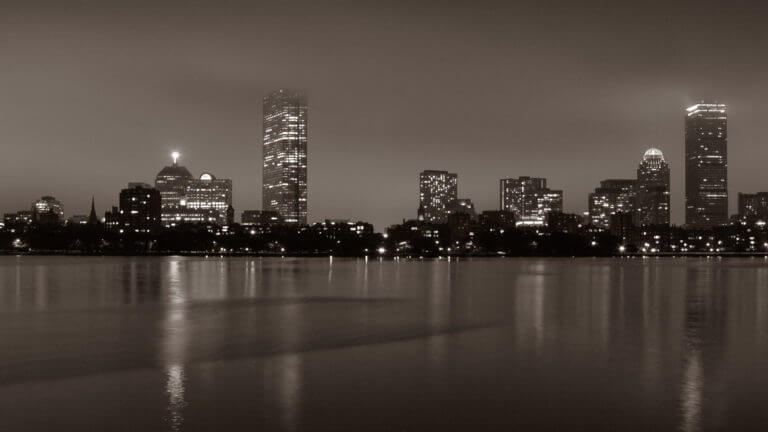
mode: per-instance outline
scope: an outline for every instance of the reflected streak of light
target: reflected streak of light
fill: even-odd
[[[21,270],[17,259],[16,272],[16,293],[15,306],[17,310],[20,309],[21,303]]]
[[[178,364],[173,364],[168,367],[166,371],[167,380],[166,381],[166,392],[168,396],[168,415],[167,420],[172,431],[180,431],[184,421],[183,410],[187,403],[185,399],[185,373],[183,365]]]
[[[292,431],[298,429],[298,421],[300,398],[300,383],[301,359],[299,354],[290,354],[280,357],[278,360],[281,364],[278,390],[282,424],[284,430]]]
[[[175,260],[169,263],[168,279],[169,297],[170,304],[166,311],[166,317],[163,323],[163,362],[166,366],[167,381],[165,390],[168,395],[168,403],[167,410],[169,414],[168,420],[170,428],[175,431],[181,430],[183,422],[183,409],[186,405],[184,380],[185,382],[184,364],[188,340],[187,333],[186,311],[185,307],[186,297],[180,279],[179,262]]]
[[[695,431],[699,429],[701,414],[701,409],[703,382],[703,373],[701,365],[701,355],[698,349],[695,349],[690,352],[685,368],[682,385],[681,397],[683,416],[681,430],[686,431]]]

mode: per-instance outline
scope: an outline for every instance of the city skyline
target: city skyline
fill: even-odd
[[[86,214],[94,195],[99,215],[116,203],[116,193],[128,180],[150,181],[171,150],[183,152],[188,166],[233,179],[236,211],[261,208],[260,135],[261,99],[277,87],[305,88],[311,104],[310,223],[327,217],[368,220],[380,229],[412,215],[417,198],[413,177],[429,167],[455,172],[462,178],[459,195],[471,198],[478,210],[496,208],[498,179],[521,176],[541,176],[564,191],[564,211],[585,212],[585,196],[603,179],[631,177],[639,154],[653,146],[663,151],[672,171],[672,223],[683,224],[684,129],[680,113],[686,107],[710,97],[728,104],[730,117],[729,187],[730,213],[736,212],[736,194],[768,190],[761,161],[768,157],[768,148],[762,146],[760,101],[766,99],[765,61],[757,55],[760,9],[731,5],[725,15],[715,3],[697,2],[694,10],[675,4],[652,9],[623,5],[597,12],[593,7],[519,5],[520,11],[493,1],[471,8],[450,2],[437,17],[426,6],[349,6],[275,5],[260,9],[234,4],[230,10],[203,5],[188,6],[181,17],[172,6],[118,15],[94,2],[45,10],[4,2],[0,22],[5,39],[17,41],[6,50],[2,142],[11,155],[0,162],[6,181],[0,188],[0,208],[5,213],[28,207],[32,199],[49,194],[62,201],[67,212]],[[706,56],[689,34],[710,23],[730,36],[707,46]],[[282,33],[279,26],[288,19],[306,31],[302,35]]]

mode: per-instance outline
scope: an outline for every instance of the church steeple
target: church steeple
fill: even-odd
[[[97,217],[95,209],[95,200],[93,196],[92,197],[92,202],[91,209],[88,221],[88,225],[95,225],[99,223],[98,217]]]

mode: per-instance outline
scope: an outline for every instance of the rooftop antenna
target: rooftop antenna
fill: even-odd
[[[171,155],[173,159],[173,165],[177,165],[177,161],[180,155],[180,153],[176,151],[173,151],[171,154]]]

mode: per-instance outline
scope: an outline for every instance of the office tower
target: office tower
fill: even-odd
[[[594,192],[589,194],[588,205],[591,225],[604,228],[608,228],[611,220],[611,216],[618,214],[632,215],[635,210],[635,201],[637,180],[631,179],[609,179],[600,182],[600,187],[596,188]],[[626,221],[626,218],[621,220]]]
[[[669,225],[670,221],[670,169],[661,151],[655,148],[649,148],[644,154],[637,171],[636,221],[637,226],[662,225]]]
[[[63,208],[60,202],[51,196],[44,196],[33,203],[32,208],[33,219],[36,223],[50,225],[60,224],[64,222],[64,215]]]
[[[162,199],[159,191],[147,184],[137,182],[135,183],[129,183],[127,188],[121,190],[119,197],[119,232],[124,233],[150,233],[161,227],[161,213]]]
[[[768,192],[757,192],[759,193],[752,194],[738,193],[738,207],[739,217],[744,221],[751,224],[758,223],[756,222],[768,223]]]
[[[277,211],[286,223],[305,225],[307,221],[307,158],[308,124],[307,117],[308,107],[305,95],[298,92],[286,90],[277,90],[263,99],[263,182],[262,209],[269,211]]]
[[[563,212],[563,197],[562,190],[552,190],[547,187],[547,182],[545,178],[534,178],[526,176],[516,178],[500,179],[500,209],[514,213],[517,226],[542,226],[546,224],[547,215],[552,212]]]
[[[448,214],[449,206],[457,197],[457,174],[445,171],[429,170],[425,170],[420,173],[419,184],[419,189],[420,193],[419,198],[418,219],[423,222],[436,223],[446,223]]]
[[[218,179],[210,173],[204,173],[197,179],[189,179],[186,184],[184,196],[186,210],[183,217],[185,221],[201,223],[214,223],[225,225],[229,222],[228,212],[232,204],[232,180],[228,179]]]
[[[686,225],[690,228],[709,228],[728,223],[727,157],[727,114],[726,105],[715,103],[700,103],[687,108],[685,123],[686,190],[685,191],[686,215]]]
[[[185,199],[184,199],[187,183],[193,178],[187,168],[178,164],[179,152],[172,152],[173,165],[164,167],[157,175],[155,181],[155,188],[159,191],[161,198],[161,216],[163,226],[172,226],[183,221],[183,217],[185,212]]]

